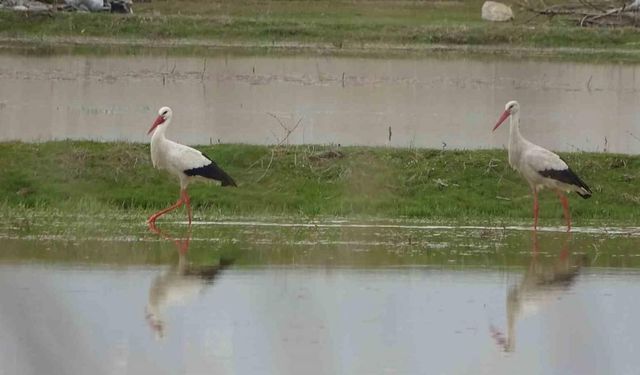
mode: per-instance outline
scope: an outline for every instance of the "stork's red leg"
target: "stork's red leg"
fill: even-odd
[[[148,218],[147,223],[151,226],[155,224],[156,219],[165,214],[177,208],[178,208],[184,204],[183,197],[181,196],[179,200],[174,204],[173,205],[162,210],[157,212]]]
[[[188,214],[188,220],[190,226],[192,222],[192,212],[190,204],[190,199],[186,189],[185,189],[181,191],[182,198],[186,205]]]
[[[559,191],[555,191],[561,201],[563,207],[563,211],[564,215],[567,225],[567,232],[570,232],[571,228],[571,220],[569,206],[568,197],[567,199],[566,195]]]
[[[533,191],[534,199],[534,204],[533,208],[534,216],[534,231],[537,231],[538,220],[539,208],[538,195],[537,190],[534,189]]]

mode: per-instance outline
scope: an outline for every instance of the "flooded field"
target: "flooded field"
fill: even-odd
[[[159,107],[168,105],[174,108],[175,125],[169,132],[174,139],[188,144],[231,143],[276,144],[281,142],[326,144],[411,146],[437,148],[494,148],[506,145],[507,131],[492,134],[491,129],[508,100],[518,99],[522,106],[523,134],[533,141],[559,151],[604,151],[624,153],[640,153],[640,117],[635,105],[640,99],[639,66],[633,65],[453,58],[384,58],[233,56],[199,58],[175,57],[61,56],[29,57],[6,54],[0,55],[0,121],[3,125],[0,140],[44,141],[54,139],[75,139],[148,141],[146,133]]]
[[[198,221],[192,226],[162,218],[160,233],[150,233],[141,217],[113,218],[97,209],[86,215],[67,215],[55,209],[38,213],[26,207],[0,218],[0,374],[463,374],[574,374],[635,373],[640,365],[635,349],[640,343],[637,296],[640,292],[640,227],[577,227],[570,236],[562,227],[543,227],[535,237],[527,225],[466,225],[427,222],[334,220],[302,221],[269,218]],[[552,149],[640,153],[640,119],[634,105],[640,98],[635,65],[450,58],[399,59],[328,57],[221,56],[217,57],[25,56],[0,53],[0,140],[43,141],[62,138],[148,142],[146,133],[160,105],[173,106],[175,123],[169,131],[171,138],[188,144],[230,143],[380,145],[443,148],[491,148],[505,145],[508,132],[490,132],[507,99],[518,99],[522,105],[523,134]]]
[[[462,373],[575,374],[633,373],[640,365],[635,349],[640,343],[636,297],[640,291],[640,254],[637,230],[585,231],[571,235],[549,228],[534,237],[530,231],[475,227],[361,224],[348,222],[267,224],[235,222],[200,223],[190,230],[180,223],[163,223],[160,237],[148,232],[142,223],[110,223],[104,231],[65,225],[43,228],[1,223],[0,237],[0,313],[0,374],[81,373],[112,374],[256,374],[371,374]]]

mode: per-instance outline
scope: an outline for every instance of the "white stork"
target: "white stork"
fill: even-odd
[[[506,104],[504,111],[492,131],[494,131],[510,116],[510,131],[508,151],[509,163],[513,169],[517,170],[526,179],[530,186],[534,197],[534,230],[537,230],[539,205],[538,204],[538,192],[544,188],[549,188],[554,190],[562,202],[564,214],[567,224],[567,231],[571,230],[571,222],[568,199],[564,193],[574,191],[583,198],[588,198],[593,194],[590,189],[568,166],[558,155],[528,141],[520,134],[519,125],[519,113],[520,107],[518,101],[511,101]]]
[[[159,111],[156,119],[147,134],[153,133],[151,140],[151,157],[154,168],[166,170],[179,179],[181,188],[180,197],[176,203],[169,207],[155,213],[147,219],[150,227],[154,226],[157,218],[181,206],[186,204],[189,222],[191,225],[191,212],[190,199],[187,193],[187,187],[191,179],[198,176],[219,181],[224,186],[237,186],[234,180],[213,161],[201,152],[190,147],[168,140],[165,136],[166,129],[170,125],[172,117],[172,110],[168,107],[162,107]]]

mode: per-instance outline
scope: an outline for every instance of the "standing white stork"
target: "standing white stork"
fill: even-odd
[[[191,212],[190,199],[187,193],[187,187],[191,179],[198,176],[219,181],[224,186],[237,186],[234,180],[213,161],[201,152],[190,147],[168,140],[165,136],[166,129],[170,125],[172,117],[172,110],[168,107],[163,107],[158,111],[158,115],[147,134],[153,133],[151,140],[151,157],[154,168],[167,170],[171,174],[179,178],[181,190],[180,197],[176,203],[169,207],[155,213],[148,220],[149,225],[153,227],[157,218],[183,205],[187,207],[189,221],[191,225]]]
[[[587,199],[592,195],[592,191],[568,166],[558,155],[527,140],[520,134],[519,125],[519,113],[520,107],[518,101],[511,101],[506,104],[504,111],[493,129],[494,132],[506,119],[510,117],[510,131],[508,151],[509,163],[513,169],[517,170],[528,182],[532,190],[534,198],[534,230],[537,230],[539,205],[538,204],[538,192],[545,187],[554,190],[562,202],[564,214],[567,224],[567,231],[571,230],[571,222],[568,199],[564,193],[574,191],[583,198]]]

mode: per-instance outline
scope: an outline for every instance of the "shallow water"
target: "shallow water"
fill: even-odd
[[[162,223],[162,239],[140,228],[115,236],[119,229],[93,236],[69,231],[50,238],[42,234],[27,236],[13,228],[3,228],[0,237],[0,317],[0,373],[131,374],[218,373],[222,374],[449,373],[589,374],[634,372],[640,365],[635,349],[640,343],[637,296],[640,291],[640,239],[624,234],[542,232],[533,237],[529,231],[468,228],[428,228],[413,226],[295,226],[283,227],[201,224],[189,232],[183,225]]]
[[[204,58],[148,56],[22,56],[5,53],[0,56],[0,140],[44,141],[54,139],[79,139],[148,141],[146,133],[161,106],[168,105],[174,108],[174,124],[169,133],[174,139],[188,144],[229,143],[274,144],[279,142],[354,145],[381,145],[441,148],[491,148],[505,146],[507,138],[506,128],[492,134],[491,129],[509,99],[521,101],[523,134],[533,141],[555,150],[640,153],[640,116],[635,109],[640,97],[637,65],[601,64],[455,58],[387,58],[232,56],[216,56]]]

